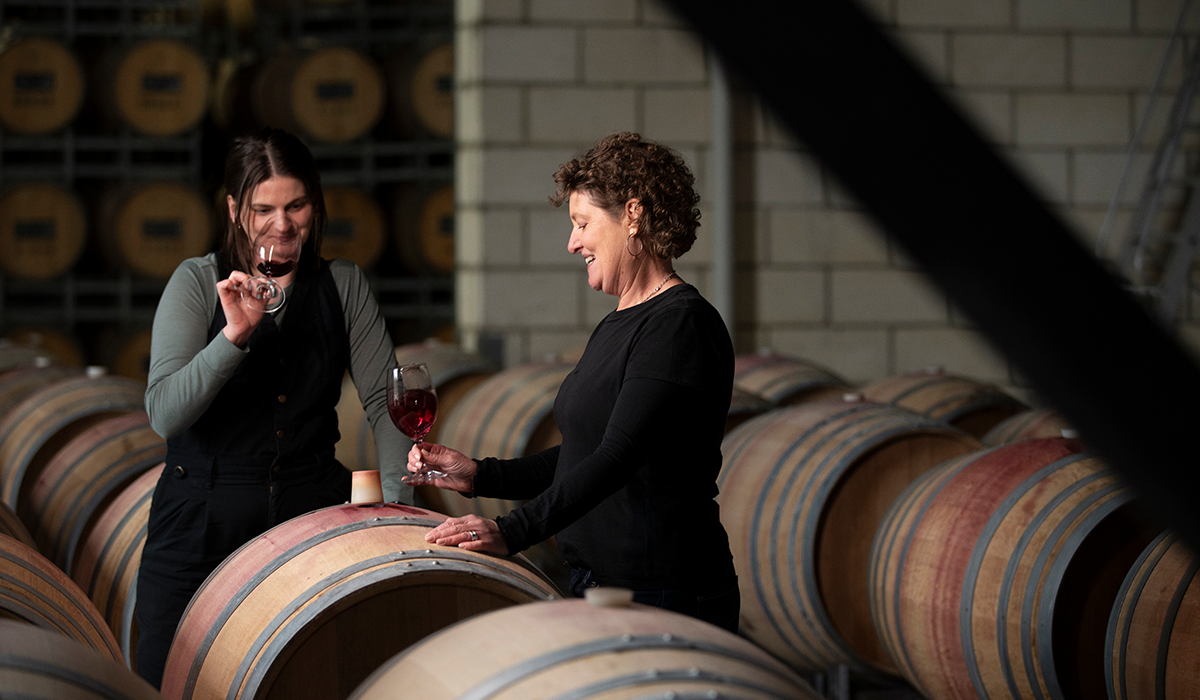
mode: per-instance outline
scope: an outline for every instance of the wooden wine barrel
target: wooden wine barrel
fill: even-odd
[[[37,546],[28,530],[12,510],[6,505],[0,502],[0,535],[5,535],[21,542],[31,547]]]
[[[497,557],[426,543],[423,536],[445,518],[431,511],[392,504],[334,506],[289,520],[251,541],[224,561],[194,596],[176,632],[163,677],[163,696],[175,700],[190,698],[343,698],[386,659],[431,633],[473,615],[503,607],[558,597],[555,587],[522,557]]]
[[[166,458],[166,441],[150,428],[145,410],[137,410],[98,423],[72,439],[50,459],[31,489],[29,504],[32,521],[37,524],[31,529],[39,550],[69,575],[73,574],[80,547],[109,503],[130,483]]]
[[[209,71],[201,55],[187,44],[172,39],[152,39],[136,43],[113,61],[112,74],[107,86],[109,100],[118,118],[133,130],[152,136],[170,136],[185,133],[198,125],[208,109]]]
[[[82,67],[71,51],[60,42],[47,38],[38,37],[23,39],[7,45],[0,52],[0,127],[13,134],[40,135],[58,131],[74,119],[83,101],[85,83]]]
[[[210,120],[218,129],[226,134],[233,135],[251,132],[256,125],[251,109],[251,90],[254,78],[259,66],[254,61],[246,60],[240,57],[223,57],[218,59],[214,72],[209,111]],[[249,6],[253,8],[253,0],[237,0]],[[228,4],[233,4],[233,0],[227,0]]]
[[[40,369],[56,365],[55,358],[42,348],[36,348],[15,343],[8,339],[0,339],[0,377],[7,373],[27,369]]]
[[[147,382],[150,363],[152,332],[150,327],[131,329],[117,326],[101,336],[100,357],[112,374],[142,382]]]
[[[136,577],[147,535],[147,527],[152,495],[165,464],[159,464],[133,481],[105,508],[84,541],[72,577],[94,603],[114,635],[129,667],[135,669],[138,628],[135,615],[136,601]]]
[[[466,394],[496,371],[490,361],[477,353],[468,352],[456,345],[442,343],[432,339],[424,342],[401,345],[394,348],[398,364],[426,363],[438,397],[438,418],[425,439],[430,442],[438,442],[441,426]],[[341,438],[336,446],[336,459],[351,469],[380,469],[372,429],[367,421],[354,384],[348,376],[343,380],[341,397],[337,409]]]
[[[573,368],[573,364],[553,362],[528,364],[501,371],[481,383],[464,396],[447,418],[439,434],[440,442],[473,458],[494,457],[507,459],[530,455],[561,443],[561,435],[552,415],[553,405],[560,385]],[[463,499],[450,496],[452,515],[461,515],[472,512],[488,518],[505,514],[520,505],[519,501],[484,498]]]
[[[451,275],[456,267],[454,228],[455,203],[453,185],[434,188],[425,185],[401,187],[395,199],[394,220],[392,231],[394,245],[405,268],[416,274]]]
[[[901,375],[876,381],[862,388],[861,392],[867,400],[898,405],[951,424],[980,438],[1001,421],[1028,408],[1025,404],[994,386],[979,383],[966,378],[946,374],[938,367],[923,372]]]
[[[20,279],[43,280],[59,277],[71,269],[83,251],[86,234],[86,220],[77,196],[57,185],[43,182],[31,182],[9,188],[0,198],[0,272]]]
[[[1167,531],[1156,538],[1139,557],[1123,582],[1109,619],[1105,645],[1105,678],[1109,699],[1114,700],[1133,700],[1144,698],[1167,700],[1184,700],[1200,697],[1200,575],[1200,562],[1189,547],[1173,532]]]
[[[54,363],[80,369],[87,363],[83,348],[78,339],[71,333],[47,326],[21,326],[6,333],[4,337],[15,345],[30,348],[49,357]]]
[[[761,352],[753,354],[740,355],[735,358],[734,387],[761,397],[774,405],[786,405],[838,397],[851,390],[850,383],[830,371],[803,359],[776,353]]]
[[[0,424],[10,411],[30,395],[50,385],[69,378],[83,376],[81,372],[75,369],[55,364],[48,364],[41,367],[34,365],[5,370],[0,375]],[[0,466],[0,474],[4,470]]]
[[[735,386],[733,390],[725,427],[725,433],[727,434],[746,421],[775,407],[771,403],[759,396],[742,390]]]
[[[874,541],[871,564],[871,609],[880,638],[903,675],[927,698],[1099,698],[1104,696],[1104,630],[1121,582],[1145,546],[1160,531],[1137,516],[1132,494],[1117,477],[1075,439],[1049,438],[1018,442],[955,459],[924,475],[896,500]]]
[[[144,408],[145,384],[123,378],[113,377],[90,378],[85,376],[66,379],[47,386],[29,395],[0,420],[0,497],[14,509],[29,528],[36,529],[27,501],[29,492],[51,458],[72,439],[98,423],[119,414]]]
[[[0,619],[0,684],[6,697],[36,700],[160,700],[161,696],[149,683],[138,677],[121,663],[101,654],[71,638],[15,620]]]
[[[354,700],[395,700],[420,697],[424,700],[449,700],[453,698],[654,698],[667,699],[736,698],[746,700],[816,699],[820,697],[801,677],[748,641],[715,626],[673,612],[635,604],[603,606],[575,599],[530,604],[480,615],[427,638],[386,663],[350,696]]]
[[[74,582],[35,549],[8,536],[0,536],[0,618],[12,618],[63,635],[91,647],[110,659],[120,661],[121,655],[115,639],[93,604]]]
[[[193,188],[178,182],[156,181],[109,193],[103,206],[104,220],[101,227],[102,247],[111,266],[151,279],[168,279],[182,261],[207,254],[213,248],[214,224],[210,206],[203,195]]]
[[[323,189],[328,219],[322,244],[322,256],[328,258],[340,258],[352,261],[362,269],[369,270],[378,262],[386,241],[386,225],[382,208],[375,198],[360,189],[346,186],[332,186]]]
[[[407,47],[392,54],[385,62],[388,77],[389,115],[400,133],[409,137],[420,136],[449,139],[454,137],[454,49],[452,43],[440,43],[432,46]]]
[[[1063,430],[1071,430],[1070,426],[1060,414],[1050,409],[1030,409],[1016,414],[1000,422],[982,437],[983,443],[988,446],[997,446],[1026,439],[1050,437],[1063,437]]]
[[[870,545],[876,528],[897,494],[922,473],[946,460],[982,448],[977,440],[946,425],[895,406],[857,401],[821,401],[779,409],[750,420],[725,437],[722,448],[725,459],[719,481],[722,521],[730,538],[742,594],[741,633],[798,670],[824,670],[843,663],[859,674],[879,676],[895,671],[876,638],[867,601]]]
[[[338,143],[353,141],[369,133],[381,118],[384,104],[384,84],[380,69],[368,55],[347,47],[329,47],[307,52],[284,51],[270,59],[257,73],[251,89],[251,103],[254,114],[261,123],[301,133],[316,141]]]

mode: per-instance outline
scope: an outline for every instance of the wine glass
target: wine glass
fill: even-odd
[[[420,444],[433,425],[437,414],[437,397],[425,362],[400,366],[390,370],[387,387],[387,405],[390,418],[398,429],[416,444]],[[426,469],[412,476],[423,481],[432,478],[445,478],[449,476],[442,471]]]
[[[294,235],[280,235],[273,231],[266,231],[259,234],[252,243],[253,262],[255,269],[262,274],[251,277],[241,289],[241,297],[244,304],[251,308],[259,309],[266,313],[274,313],[281,308],[286,298],[284,288],[273,278],[285,276],[294,269],[300,254],[301,246],[301,237]]]

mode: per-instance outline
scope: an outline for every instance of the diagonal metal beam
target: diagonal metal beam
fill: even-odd
[[[715,48],[730,69],[741,76],[861,202],[1051,404],[1059,409],[1091,445],[1152,503],[1156,512],[1200,550],[1200,459],[1200,369],[1071,235],[1065,226],[1015,174],[870,18],[850,0],[745,0],[736,4],[709,0],[669,0]]]

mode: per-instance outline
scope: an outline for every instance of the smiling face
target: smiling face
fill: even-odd
[[[571,192],[569,199],[569,211],[573,226],[568,245],[568,252],[581,255],[587,265],[589,287],[619,297],[634,280],[634,259],[625,248],[626,239],[630,232],[627,216],[619,220],[608,211],[597,206],[587,192]]]
[[[246,243],[247,248],[251,247],[256,237],[264,237],[259,243],[299,238],[298,249],[302,247],[310,235],[314,216],[314,208],[303,183],[299,179],[277,175],[264,180],[254,188],[243,213],[242,226],[247,238]],[[227,199],[231,218],[236,219],[238,214],[236,203],[230,195]],[[290,281],[291,275],[285,275],[281,280]]]

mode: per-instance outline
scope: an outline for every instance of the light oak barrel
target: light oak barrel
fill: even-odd
[[[735,357],[734,383],[735,387],[761,397],[776,406],[840,397],[844,393],[851,391],[850,383],[828,370],[807,360],[778,353],[761,352],[741,355]]]
[[[68,637],[14,620],[0,619],[0,685],[6,697],[36,700],[161,700],[161,695],[149,684],[120,663]]]
[[[560,386],[575,365],[569,363],[551,362],[547,363],[532,363],[502,370],[476,386],[462,398],[447,418],[438,436],[441,443],[473,458],[494,457],[508,459],[530,455],[560,444],[562,439],[553,416],[553,405]],[[487,518],[504,515],[521,505],[520,501],[486,498],[467,499],[446,491],[450,515],[458,516],[473,512]],[[545,566],[536,552],[530,555],[541,565]],[[545,554],[555,559],[560,558],[554,550]]]
[[[287,521],[243,546],[219,566],[194,596],[178,628],[166,664],[162,692],[167,699],[194,698],[344,698],[384,661],[431,633],[473,615],[507,606],[555,598],[559,595],[553,585],[523,557],[496,557],[427,543],[423,536],[445,518],[431,511],[392,504],[334,506]]]
[[[122,122],[134,130],[150,136],[171,136],[185,133],[197,126],[207,111],[210,82],[209,69],[200,53],[185,43],[170,38],[139,41],[108,62],[109,75],[104,86],[109,107]]]
[[[60,130],[74,119],[83,101],[85,81],[82,68],[77,58],[64,44],[49,38],[37,37],[23,39],[9,44],[0,51],[0,127],[13,134],[36,135],[47,134]]]
[[[152,181],[131,187],[115,188],[106,193],[101,204],[100,247],[112,269],[128,270],[144,278],[166,280],[185,259],[206,255],[212,248],[214,237],[214,224],[211,205],[199,191],[183,183],[168,181]]]
[[[774,408],[772,404],[762,397],[740,389],[736,385],[733,390],[725,427],[726,435],[735,428],[750,419]]]
[[[152,327],[129,327],[117,325],[108,328],[101,334],[98,351],[101,362],[108,367],[111,374],[146,383],[148,379],[152,338]]]
[[[39,475],[30,492],[29,505],[35,527],[31,530],[40,551],[69,575],[73,575],[82,544],[109,503],[130,483],[166,458],[166,441],[151,429],[145,410],[136,410],[98,423],[74,438],[56,453]]]
[[[422,136],[443,139],[454,138],[454,48],[452,43],[438,43],[431,45],[411,46],[393,53],[385,62],[388,85],[389,118],[400,133],[409,137]]]
[[[8,412],[0,422],[0,497],[14,509],[29,528],[35,529],[28,503],[28,495],[41,472],[53,456],[72,439],[101,421],[132,410],[144,410],[145,384],[120,377],[82,377],[69,378],[46,386],[31,394]]]
[[[8,332],[4,337],[15,345],[32,349],[36,352],[44,354],[54,363],[78,369],[83,368],[86,363],[84,350],[78,338],[71,332],[48,326],[20,326]]]
[[[136,669],[136,656],[138,629],[135,613],[136,605],[136,576],[147,535],[147,528],[153,491],[165,465],[159,464],[130,483],[105,509],[83,543],[72,577],[92,600],[112,631],[130,668]]]
[[[898,405],[935,419],[949,423],[977,437],[981,437],[1002,420],[1029,408],[1024,403],[994,386],[977,382],[971,379],[943,373],[939,367],[926,371],[885,378],[864,386],[860,391],[867,400]]]
[[[95,607],[79,587],[63,572],[33,548],[8,536],[0,535],[0,618],[16,619],[68,637],[89,646],[112,660],[121,661],[120,650],[113,635]]]
[[[392,234],[394,247],[403,266],[412,273],[420,275],[450,275],[455,271],[455,203],[453,186],[448,184],[440,186],[426,184],[403,186],[397,189],[394,199]]]
[[[21,542],[31,547],[37,546],[28,530],[12,510],[6,505],[0,502],[0,535],[5,535]]]
[[[1030,409],[1013,415],[997,424],[982,437],[983,443],[988,446],[995,446],[1026,439],[1052,437],[1063,437],[1063,430],[1071,430],[1070,426],[1058,412],[1050,409]]]
[[[718,482],[722,521],[730,537],[742,598],[740,633],[798,670],[822,671],[841,663],[860,674],[882,678],[895,670],[875,634],[868,603],[869,554],[874,532],[895,497],[919,475],[946,460],[975,451],[982,445],[975,439],[944,424],[894,406],[857,401],[822,401],[777,409],[749,421],[724,438],[724,463]]]
[[[384,105],[384,82],[380,69],[370,56],[348,47],[327,47],[311,51],[284,51],[270,58],[257,73],[251,86],[251,106],[257,120],[266,125],[284,128],[321,142],[342,143],[357,140],[370,132],[381,118]]]
[[[1109,619],[1105,645],[1106,652],[1105,679],[1110,700],[1183,700],[1200,697],[1200,561],[1189,547],[1172,530],[1163,533],[1148,546],[1131,569],[1122,585]]]
[[[385,217],[381,206],[373,196],[357,188],[346,186],[328,186],[323,190],[327,211],[328,219],[322,245],[322,256],[328,258],[340,258],[352,261],[364,270],[370,270],[379,260],[387,238]]]
[[[553,698],[592,698],[610,700],[629,698],[696,700],[704,698],[735,698],[743,700],[816,700],[820,697],[801,677],[748,641],[715,626],[663,609],[633,604],[623,607],[599,607],[581,599],[530,604],[480,615],[430,637],[387,662],[350,696],[353,700],[397,700],[401,698],[493,700],[549,700]]]
[[[1104,696],[1104,629],[1123,577],[1158,530],[1139,517],[1131,491],[1077,440],[1047,438],[1018,442],[955,459],[926,474],[899,497],[878,532],[872,551],[871,606],[878,633],[902,674],[925,696],[934,700],[988,698],[1090,699]]]
[[[28,396],[52,384],[71,378],[83,376],[82,372],[72,368],[54,364],[50,364],[42,367],[31,365],[0,372],[0,423],[14,407],[21,403]]]
[[[69,271],[83,252],[87,229],[87,222],[83,208],[75,194],[58,185],[46,182],[31,182],[8,187],[0,196],[0,271],[17,278],[35,280],[43,280],[57,278]]]

